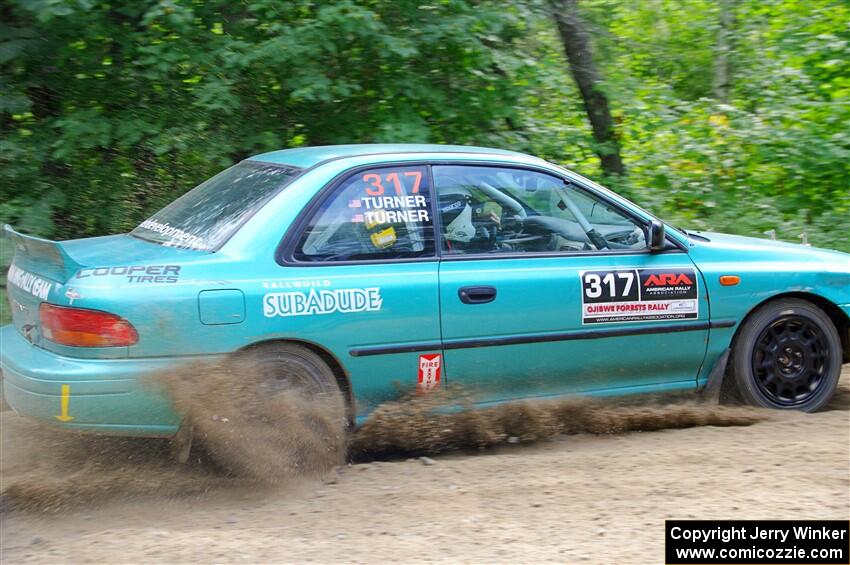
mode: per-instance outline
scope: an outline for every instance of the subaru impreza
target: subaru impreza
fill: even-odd
[[[227,169],[160,210],[129,233],[57,242],[24,235],[6,226],[15,254],[7,276],[13,323],[0,330],[5,399],[17,412],[68,428],[122,434],[168,437],[179,431],[182,420],[166,394],[141,384],[146,376],[186,363],[218,360],[256,351],[271,375],[308,392],[340,394],[346,401],[352,424],[364,420],[374,408],[408,388],[425,391],[458,384],[480,404],[578,394],[615,395],[728,387],[750,404],[781,409],[817,410],[829,402],[850,349],[850,254],[773,241],[679,229],[582,176],[532,156],[489,148],[428,145],[356,145],[290,149],[257,155]]]

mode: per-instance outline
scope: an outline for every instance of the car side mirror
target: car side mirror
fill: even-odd
[[[651,252],[655,252],[660,251],[666,248],[665,227],[661,221],[654,219],[650,222],[649,231],[649,248]]]

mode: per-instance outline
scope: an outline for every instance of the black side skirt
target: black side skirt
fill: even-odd
[[[727,328],[736,326],[736,320],[718,320],[714,321],[684,322],[642,327],[577,330],[565,332],[478,339],[464,339],[408,344],[397,346],[380,346],[359,348],[350,350],[350,356],[358,357],[425,351],[462,349],[536,343],[596,339],[626,336],[697,331],[715,328]]]

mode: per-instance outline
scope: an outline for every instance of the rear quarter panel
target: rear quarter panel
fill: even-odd
[[[79,272],[63,285],[56,285],[50,301],[59,304],[107,311],[128,319],[139,332],[139,343],[127,348],[70,348],[47,342],[44,346],[62,355],[90,357],[171,358],[180,363],[217,354],[228,354],[256,344],[278,340],[297,341],[315,345],[330,353],[344,369],[361,412],[398,393],[394,383],[413,385],[416,381],[419,361],[417,352],[368,357],[351,357],[350,350],[357,347],[410,342],[440,344],[436,259],[408,263],[299,267],[278,264],[275,254],[289,227],[319,190],[340,174],[369,160],[361,159],[330,163],[305,173],[259,211],[216,253],[202,253],[169,249],[153,243],[142,243],[162,255],[124,257],[109,250],[106,244],[91,239],[89,248],[82,240],[76,254],[97,267]],[[306,291],[311,288],[344,289],[379,288],[382,300],[380,311],[319,315],[267,316],[265,300],[269,294]],[[228,317],[240,294],[243,302],[242,315],[227,324]],[[152,268],[162,275],[142,280],[148,271],[133,271],[131,277],[124,267]],[[203,319],[201,296],[212,314]],[[228,291],[219,295],[228,299],[218,303],[214,292]]]

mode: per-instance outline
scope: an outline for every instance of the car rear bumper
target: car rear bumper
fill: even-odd
[[[111,435],[130,435],[160,437],[169,437],[176,433],[180,424],[180,418],[165,395],[154,387],[151,376],[188,360],[184,358],[88,359],[61,356],[33,345],[17,332],[12,325],[0,328],[0,367],[3,373],[4,396],[9,405],[20,414],[70,429],[99,432]],[[208,358],[192,360],[208,361],[213,358]]]

